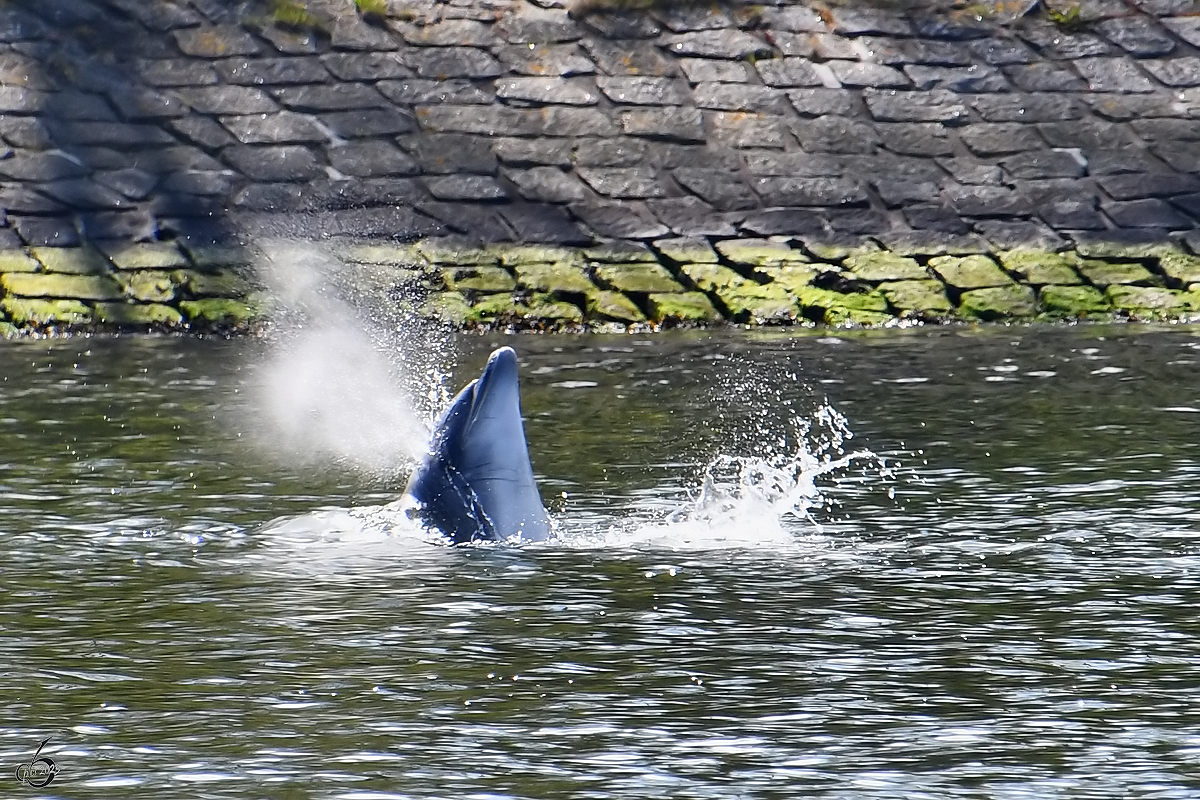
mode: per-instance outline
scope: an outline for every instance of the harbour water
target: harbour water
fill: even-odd
[[[848,332],[684,332],[646,336],[458,337],[443,355],[454,376],[426,382],[421,409],[474,375],[497,343],[519,349],[529,450],[560,536],[547,545],[446,548],[414,528],[397,506],[411,431],[372,462],[273,437],[278,419],[262,406],[269,346],[258,340],[84,339],[9,342],[0,351],[0,796],[95,798],[776,798],[1188,798],[1200,791],[1200,627],[1195,612],[1200,571],[1200,329],[1080,326],[951,328]],[[60,774],[39,790],[12,777],[43,741]],[[393,418],[377,388],[360,424]]]

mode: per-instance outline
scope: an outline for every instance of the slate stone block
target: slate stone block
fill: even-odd
[[[673,171],[673,176],[680,185],[697,195],[712,207],[722,211],[728,211],[752,208],[758,205],[756,199],[745,184],[728,171],[690,168],[678,168]]]
[[[942,89],[958,93],[991,93],[1008,91],[1009,86],[1008,82],[999,70],[977,65],[966,67],[949,67],[914,65],[908,65],[902,69],[916,88],[922,90]]]
[[[993,27],[973,12],[952,14],[938,13],[925,13],[915,14],[911,20],[918,37],[933,39],[943,39],[953,41],[964,41],[986,37],[994,33]]]
[[[755,67],[764,84],[773,87],[816,87],[822,85],[822,81],[814,69],[812,62],[804,58],[781,58],[761,59],[755,62]]]
[[[1084,175],[1086,170],[1084,165],[1069,152],[1042,150],[1038,151],[1020,153],[1006,157],[999,162],[1001,167],[1015,179],[1033,179],[1076,178]]]
[[[294,145],[268,146],[235,146],[223,149],[222,158],[241,173],[252,180],[272,181],[300,181],[309,180],[321,174],[320,166],[311,151],[305,147]]]
[[[793,131],[802,148],[810,152],[822,153],[871,154],[879,143],[879,137],[874,128],[868,124],[841,117],[828,117],[798,123],[793,127]]]
[[[909,87],[911,83],[906,75],[897,69],[880,64],[874,64],[867,62],[834,60],[826,63],[842,86],[853,88],[867,88],[880,89]]]
[[[986,157],[1046,149],[1046,144],[1033,126],[1016,123],[977,123],[961,128],[958,134],[963,143],[976,155]]]
[[[1083,114],[1078,105],[1070,99],[1056,94],[1015,94],[978,96],[971,98],[970,104],[986,122],[1017,122],[1028,123],[1065,121],[1079,119]]]
[[[524,205],[507,205],[499,207],[499,212],[517,233],[517,241],[555,243],[562,245],[582,245],[592,241],[592,237],[582,231],[561,206],[531,203]]]
[[[694,104],[699,108],[747,111],[783,112],[787,109],[784,94],[768,87],[723,83],[704,83],[693,86],[692,95]]]
[[[8,294],[19,297],[42,298],[62,298],[84,300],[122,300],[123,293],[121,287],[110,275],[64,275],[7,273],[0,276],[0,285]]]
[[[568,140],[542,139],[501,138],[492,140],[492,150],[501,163],[510,166],[524,167],[531,166],[551,166],[565,168],[572,164],[571,144]],[[595,139],[583,142],[620,142],[624,140]],[[622,164],[598,164],[604,166],[618,166]],[[582,161],[578,163],[590,163]]]
[[[823,214],[827,221],[829,228],[838,233],[854,234],[859,236],[882,233],[892,226],[890,221],[883,215],[870,208],[828,208],[824,210]]]
[[[1056,253],[1029,249],[1016,249],[999,253],[998,257],[1005,268],[1017,276],[1026,284],[1039,286],[1044,285],[1059,285],[1064,286],[1079,285],[1083,282],[1072,266],[1073,260]]]
[[[1142,58],[1166,55],[1174,50],[1177,43],[1151,20],[1144,17],[1123,17],[1101,21],[1096,28],[1103,36],[1132,55]]]
[[[647,201],[647,205],[654,215],[676,234],[682,236],[733,236],[738,232],[733,223],[741,216],[736,213],[721,213],[696,197],[683,197]]]
[[[151,146],[171,145],[175,143],[173,138],[156,125],[101,122],[68,122],[55,124],[51,122],[50,129],[58,144],[73,144],[85,147],[90,146],[108,147],[118,150],[134,150]]]
[[[424,182],[431,194],[437,199],[452,201],[464,200],[483,201],[493,201],[507,199],[507,194],[493,177],[484,175],[449,175],[442,177],[427,177]]]
[[[1118,200],[1127,200],[1151,197],[1166,197],[1200,191],[1200,178],[1194,175],[1174,173],[1136,173],[1116,175],[1102,178],[1097,182],[1109,195]]]
[[[444,81],[416,78],[381,81],[376,84],[376,89],[394,103],[406,105],[444,104],[451,105],[480,104],[491,104],[494,100],[494,93],[491,88],[485,89],[468,80],[458,79]]]
[[[225,196],[233,186],[233,175],[223,171],[184,171],[170,173],[163,176],[162,186],[163,192],[173,195],[194,195],[214,197]]]
[[[878,121],[889,122],[935,122],[952,123],[966,119],[968,112],[960,97],[946,91],[932,91],[928,92],[864,91],[863,97],[872,117]]]
[[[326,54],[320,57],[320,61],[333,76],[342,81],[373,81],[411,77],[412,73],[400,60],[395,52],[336,52]]]
[[[782,150],[790,140],[785,118],[780,116],[771,116],[742,112],[721,112],[708,114],[714,142],[735,148],[774,148]]]
[[[962,218],[959,212],[955,211],[940,203],[919,203],[903,206],[902,211],[904,218],[912,227],[921,231],[939,231],[939,235],[950,234],[964,234],[971,230],[971,224]],[[894,246],[889,242],[889,247]]]
[[[742,60],[754,56],[769,56],[772,48],[766,42],[742,31],[734,29],[689,32],[664,37],[660,40],[661,46],[674,55],[720,59]]]
[[[867,203],[867,195],[861,186],[856,181],[838,178],[761,177],[753,180],[752,187],[768,206],[831,206]]]
[[[1097,150],[1112,150],[1124,147],[1132,143],[1128,133],[1119,125],[1101,120],[1082,120],[1073,122],[1053,123],[1044,123],[1037,125],[1038,130],[1052,147],[1073,148],[1081,148],[1086,151]]]
[[[1108,120],[1122,122],[1130,120],[1170,117],[1178,117],[1180,113],[1177,101],[1166,93],[1133,95],[1129,94],[1097,94],[1086,97],[1085,101],[1092,107],[1096,114]]]
[[[78,178],[46,182],[40,185],[39,190],[54,199],[73,209],[118,209],[131,207],[131,202],[123,196],[92,180],[85,178]]]
[[[468,133],[491,136],[515,136],[536,134],[539,129],[538,121],[528,111],[497,106],[443,105],[419,106],[416,110],[417,121],[424,130],[434,132]]]
[[[992,252],[1004,250],[1030,249],[1042,252],[1052,252],[1064,247],[1066,243],[1064,239],[1046,226],[1038,222],[1018,220],[982,220],[975,222],[974,227],[992,246]],[[1001,253],[1001,259],[1007,269],[1013,270],[1003,258]]]
[[[594,74],[597,69],[577,43],[553,45],[542,44],[526,45],[514,45],[496,48],[496,53],[505,70],[519,75],[568,77],[578,75]]]
[[[308,144],[328,141],[327,135],[316,126],[310,118],[293,112],[284,111],[273,114],[226,117],[220,118],[221,124],[243,144]]]
[[[446,174],[465,173],[494,174],[499,164],[487,139],[481,137],[455,134],[416,135],[405,142],[418,161],[422,170],[427,174]]]
[[[1067,60],[1108,55],[1114,52],[1112,48],[1095,35],[1084,32],[1066,32],[1059,26],[1049,24],[1024,26],[1019,33],[1022,38],[1036,46],[1044,56],[1054,59],[1063,59]]]
[[[1161,24],[1188,43],[1196,47],[1200,47],[1200,17],[1190,16],[1182,16],[1180,17],[1166,18],[1161,20]]]
[[[260,49],[252,37],[240,27],[229,25],[224,26],[189,28],[175,31],[171,34],[179,48],[188,56],[211,59],[242,55],[256,55]]]
[[[665,107],[649,109],[637,109],[621,112],[620,119],[622,129],[627,135],[683,142],[704,142],[706,138],[701,114],[698,109],[682,107]]]
[[[846,173],[847,169],[844,159],[835,156],[797,152],[751,151],[745,153],[743,157],[749,172],[756,175],[799,177],[841,177]]]
[[[503,72],[499,62],[486,50],[472,47],[440,47],[436,48],[411,48],[401,52],[400,59],[420,77],[441,80],[453,78],[482,79],[497,77]]]
[[[1020,216],[1032,213],[1032,206],[1024,196],[1009,188],[997,186],[957,186],[946,189],[946,196],[956,211],[966,216]]]
[[[575,22],[564,15],[551,17],[529,16],[514,14],[501,19],[496,28],[504,37],[505,41],[515,44],[529,44],[540,45],[549,43],[572,42],[582,38],[583,33]]]
[[[620,199],[642,199],[665,196],[665,191],[653,171],[642,168],[616,168],[578,167],[576,171],[580,178],[599,194],[608,197]]]
[[[416,129],[416,122],[406,114],[394,109],[368,109],[362,110],[321,114],[318,119],[337,136],[346,139],[358,139],[379,136],[387,136],[412,132]]]
[[[948,67],[965,67],[971,65],[973,60],[970,53],[959,43],[926,40],[868,36],[857,39],[857,44],[865,48],[873,61],[891,66],[918,65]]]
[[[219,61],[215,64],[216,69],[226,83],[238,85],[248,85],[271,86],[297,84],[319,83],[330,80],[330,74],[316,57],[292,58],[236,58]]]
[[[1157,60],[1149,60],[1141,62],[1141,66],[1153,76],[1168,86],[1184,88],[1200,86],[1200,58],[1193,56],[1186,56],[1178,58]]]
[[[385,107],[389,105],[372,87],[352,82],[332,85],[313,85],[289,87],[275,90],[274,94],[277,100],[289,109],[306,112],[344,111]]]
[[[44,106],[47,100],[47,93],[14,86],[0,86],[0,113],[11,114],[31,114],[40,111]]]
[[[1181,119],[1144,119],[1131,121],[1130,126],[1138,136],[1148,141],[1156,143],[1187,142],[1200,141],[1200,127],[1195,120]],[[1112,147],[1105,149],[1116,149]]]
[[[936,183],[901,179],[897,180],[879,177],[873,181],[876,190],[885,205],[891,208],[903,207],[911,204],[926,203],[931,203],[940,199],[940,188]]]
[[[79,244],[79,237],[73,221],[65,217],[10,217],[8,222],[15,228],[22,241],[30,246],[73,247]]]
[[[667,58],[651,44],[642,42],[613,42],[588,38],[580,43],[602,73],[612,76],[631,75],[639,75],[655,77],[674,77],[680,72],[675,60]]]
[[[1095,197],[1088,197],[1078,200],[1058,200],[1037,204],[1036,213],[1052,228],[1060,230],[1104,230],[1106,226],[1096,207]]]
[[[686,101],[687,93],[676,79],[638,76],[624,77],[602,77],[596,78],[596,83],[600,90],[614,103],[630,105],[681,105]]]
[[[671,231],[638,205],[630,203],[584,203],[571,206],[571,212],[589,228],[601,236],[619,239],[656,239],[668,234]]]
[[[1038,56],[1024,44],[1015,38],[998,37],[979,40],[968,44],[970,52],[987,64],[997,66],[1032,63],[1038,60]]]
[[[801,236],[820,236],[828,232],[824,217],[816,211],[796,208],[777,208],[753,212],[745,216],[740,225],[742,230],[756,236],[774,236],[778,235]]]
[[[550,106],[529,111],[530,126],[537,135],[556,137],[595,137],[616,135],[618,130],[610,114],[597,109],[557,106]]]
[[[1103,288],[1113,285],[1129,285],[1152,286],[1156,283],[1155,276],[1139,264],[1074,258],[1074,265],[1089,282],[1098,287]]]
[[[1010,81],[1023,91],[1032,92],[1079,92],[1087,89],[1087,84],[1076,75],[1050,62],[1037,62],[1030,64],[1019,64],[1002,67],[1003,71]]]
[[[873,283],[891,281],[926,280],[930,277],[928,272],[913,259],[886,252],[858,252],[850,255],[843,261],[843,266],[859,279]]]
[[[379,28],[366,24],[358,19],[356,15],[345,15],[338,17],[329,33],[330,43],[335,50],[366,51],[384,51],[397,49],[397,44],[389,33]]]
[[[368,140],[351,142],[335,147],[330,147],[327,152],[332,168],[345,175],[355,177],[405,176],[419,175],[420,169],[414,160],[387,141]]]
[[[1138,69],[1132,60],[1125,58],[1086,58],[1073,61],[1075,67],[1088,83],[1090,90],[1095,92],[1146,93],[1155,91],[1155,84]]]
[[[136,62],[134,70],[149,85],[159,87],[175,87],[212,85],[219,82],[218,75],[211,62],[179,58],[177,59],[143,59]]]
[[[1196,223],[1180,213],[1166,201],[1158,198],[1148,198],[1136,200],[1102,203],[1103,210],[1119,227],[1134,228],[1162,228],[1176,230],[1194,228]]]
[[[954,149],[948,138],[945,127],[940,123],[880,123],[876,128],[882,145],[893,152],[907,155],[924,156],[948,156],[954,154]]]
[[[966,317],[990,321],[1008,318],[1029,317],[1036,313],[1037,307],[1036,299],[1032,289],[1016,284],[1001,287],[977,289],[962,292],[958,312]]]
[[[853,94],[839,89],[819,88],[790,90],[787,94],[791,104],[801,118],[820,118],[828,116],[856,116],[862,103]]]
[[[522,197],[527,200],[535,202],[566,203],[582,201],[587,198],[586,189],[575,176],[555,166],[543,166],[522,170],[504,170],[504,177],[513,183]]]
[[[677,61],[688,81],[692,84],[707,82],[745,83],[749,81],[749,67],[745,62],[740,62],[695,58],[682,58]]]
[[[14,180],[43,182],[84,176],[90,171],[86,166],[60,152],[31,152],[23,150],[10,159],[0,159],[0,176]]]
[[[495,85],[496,97],[509,101],[518,101],[525,104],[540,105],[560,104],[564,105],[585,106],[596,105],[600,96],[590,89],[585,83],[558,78],[542,77],[514,77],[497,80]]]
[[[218,115],[240,115],[276,112],[280,108],[273,99],[261,89],[250,87],[221,85],[217,86],[183,87],[175,91],[184,102],[200,113]]]

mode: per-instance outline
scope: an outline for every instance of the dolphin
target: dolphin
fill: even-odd
[[[435,424],[428,452],[408,483],[406,493],[417,501],[419,516],[428,528],[437,529],[458,544],[479,541],[504,541],[517,538],[525,542],[546,540],[552,533],[551,522],[541,500],[529,458],[521,414],[516,352],[510,347],[501,347],[492,353],[481,375],[461,390]]]

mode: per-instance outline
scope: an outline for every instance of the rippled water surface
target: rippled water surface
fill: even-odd
[[[4,343],[0,362],[0,795],[25,797],[604,798],[1186,798],[1200,793],[1200,627],[1196,612],[1200,566],[1200,330],[1079,327],[922,330],[851,334],[667,334],[650,337],[460,338],[455,387],[479,369],[492,345],[512,343],[521,355],[529,447],[561,539],[536,547],[442,547],[412,533],[385,513],[402,483],[319,460],[281,459],[266,450],[251,384],[264,343],[134,339]],[[820,477],[797,513],[783,514],[778,491],[735,464],[787,469],[858,449],[874,453]],[[40,791],[11,777],[45,737],[60,776]],[[854,438],[838,445],[839,413]],[[707,465],[712,483],[702,502],[699,490]]]

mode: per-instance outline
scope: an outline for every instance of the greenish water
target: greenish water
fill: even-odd
[[[461,338],[454,388],[473,375],[496,343],[512,343],[521,355],[529,447],[561,540],[534,548],[448,548],[429,543],[389,506],[403,480],[276,448],[254,387],[264,362],[263,343],[120,338],[7,343],[0,350],[0,757],[0,797],[725,798],[1190,798],[1200,792],[1200,627],[1195,612],[1200,564],[1200,472],[1198,458],[1200,331],[1189,328],[1080,327],[919,330],[850,334],[735,333],[592,337]],[[819,477],[805,513],[780,515],[797,464],[795,422],[811,421],[808,449],[817,456],[867,449],[876,454]],[[46,736],[60,776],[45,790],[21,785],[12,774]],[[822,451],[820,442],[841,434],[840,413],[854,438]],[[696,490],[709,464],[713,481],[703,503]]]

